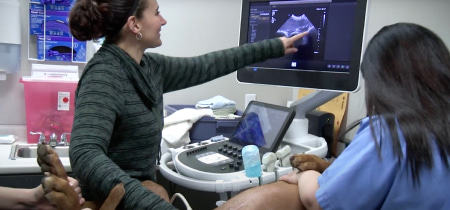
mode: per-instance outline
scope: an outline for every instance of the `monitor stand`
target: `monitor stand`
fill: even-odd
[[[291,148],[291,154],[313,154],[318,156],[322,158],[326,157],[328,150],[327,144],[324,138],[313,135],[308,133],[308,119],[306,118],[306,114],[332,99],[340,95],[340,92],[327,91],[321,90],[317,90],[294,102],[289,106],[294,108],[296,112],[296,115],[284,137],[281,146],[282,147],[288,144]]]

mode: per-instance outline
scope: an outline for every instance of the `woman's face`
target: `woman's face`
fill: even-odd
[[[162,43],[160,36],[161,27],[167,23],[167,22],[161,15],[159,11],[159,6],[156,0],[143,0],[147,2],[147,7],[143,13],[143,18],[137,21],[142,27],[141,31],[142,35],[142,42],[146,43],[146,48],[154,48],[160,46]]]

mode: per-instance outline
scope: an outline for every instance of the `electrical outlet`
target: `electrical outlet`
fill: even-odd
[[[256,99],[256,94],[245,94],[245,109],[250,102],[251,101],[257,100]]]
[[[290,107],[290,106],[294,101],[289,100],[288,102],[287,100],[287,105],[285,106],[289,107]]]

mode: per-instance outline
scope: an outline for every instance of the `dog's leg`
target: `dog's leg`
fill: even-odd
[[[110,192],[108,196],[104,202],[100,201],[86,201],[84,205],[82,207],[83,209],[86,208],[93,210],[115,210],[120,203],[125,193],[125,191],[123,183],[119,183],[121,184],[116,185]]]
[[[60,160],[58,155],[49,145],[45,144],[39,144],[37,152],[38,157],[37,160],[42,172],[48,172],[62,179],[67,180],[67,174]]]
[[[45,144],[39,144],[37,154],[38,156],[37,161],[41,168],[41,172],[45,172],[45,176],[42,181],[42,185],[45,192],[45,196],[49,202],[59,210],[68,209],[81,209],[78,193],[69,185],[66,172],[61,162],[57,153],[49,146]]]
[[[125,193],[125,191],[123,183],[119,183],[121,184],[116,185],[110,192],[108,196],[103,204],[100,209],[101,210],[115,210],[121,201]]]
[[[144,186],[148,189],[153,192],[159,196],[167,202],[170,202],[168,193],[167,192],[162,186],[152,181],[146,180],[148,181],[143,181],[142,184]]]
[[[49,146],[45,144],[40,144],[38,147],[38,156],[37,160],[42,172],[45,172],[46,174],[42,181],[42,185],[46,193],[46,197],[52,205],[56,207],[59,210],[63,210],[70,209],[77,210],[81,209],[77,192],[69,185],[67,178],[67,174],[61,162],[57,153]],[[86,201],[82,208],[90,208],[93,210],[114,210],[119,204],[125,193],[123,183],[120,183],[111,190],[105,202],[96,202]]]
[[[299,171],[314,170],[320,173],[322,173],[331,163],[315,155],[309,154],[295,154],[290,157],[290,160],[292,167],[297,168]]]

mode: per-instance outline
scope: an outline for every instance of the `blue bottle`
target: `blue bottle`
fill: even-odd
[[[242,156],[244,165],[245,173],[247,177],[257,177],[261,176],[262,173],[260,156],[258,147],[254,145],[248,145],[243,147],[242,152]]]

